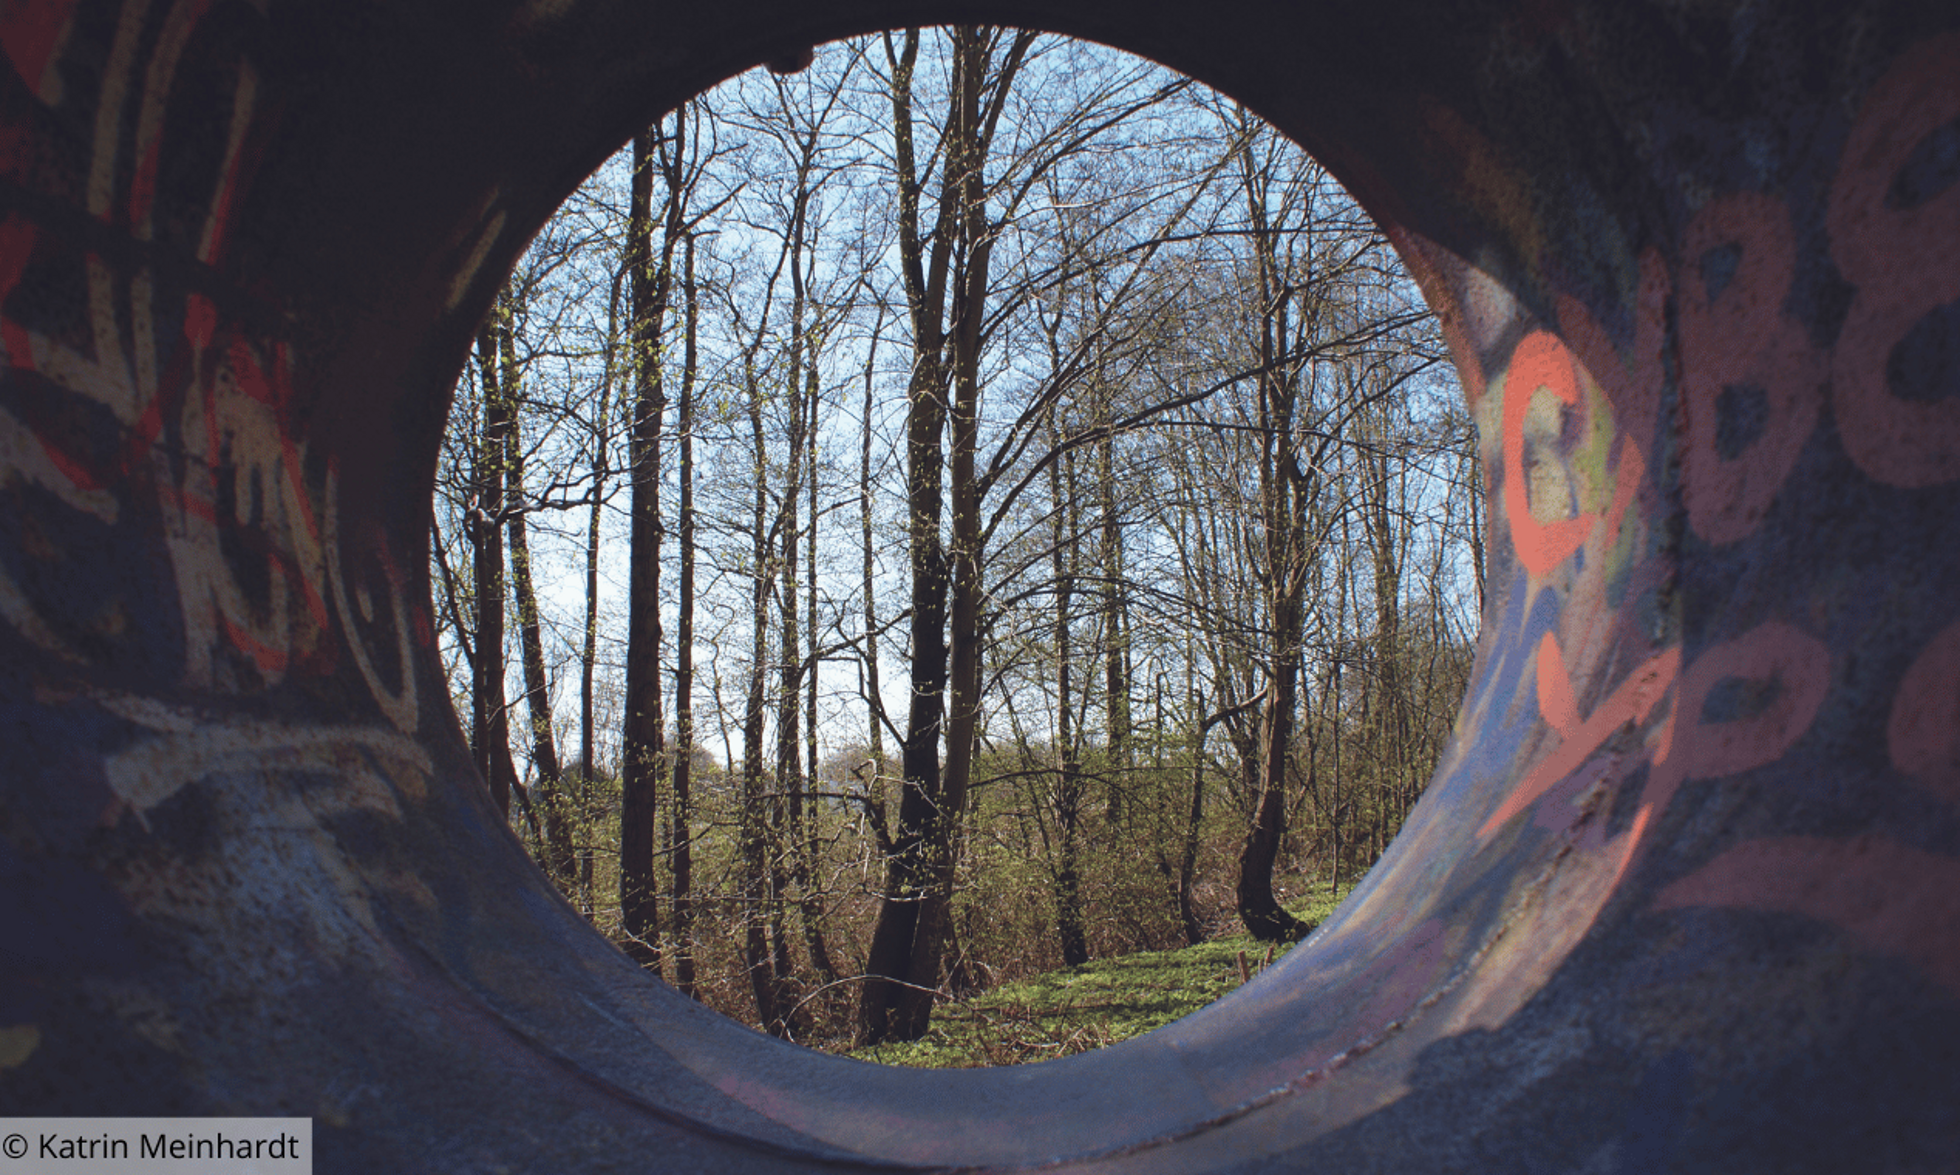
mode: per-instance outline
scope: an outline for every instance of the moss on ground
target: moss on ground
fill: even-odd
[[[932,1029],[920,1041],[860,1048],[847,1055],[866,1061],[914,1067],[964,1067],[1021,1063],[1049,1059],[1108,1045],[1168,1024],[1213,1002],[1242,985],[1244,975],[1255,974],[1280,954],[1242,932],[1175,951],[1145,952],[1099,959],[999,986],[969,1000],[940,1003],[934,1010]],[[1332,915],[1349,890],[1316,885],[1307,896],[1287,904],[1288,911],[1311,926]]]

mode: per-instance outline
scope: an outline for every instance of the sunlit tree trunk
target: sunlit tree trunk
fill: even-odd
[[[514,422],[505,434],[506,512],[512,587],[515,597],[527,713],[543,844],[543,865],[556,884],[575,889],[572,846],[562,773],[553,729],[549,685],[544,658],[541,621],[531,568],[522,441]],[[512,334],[507,329],[500,341],[505,402],[515,403],[517,387],[516,364]]]
[[[883,780],[885,769],[884,731],[886,715],[882,697],[879,650],[880,636],[875,575],[876,547],[872,453],[874,434],[874,380],[877,349],[883,325],[882,312],[868,346],[863,375],[863,397],[860,448],[859,495],[862,567],[863,633],[862,661],[866,678],[864,691],[868,712],[869,744],[875,777],[867,782],[867,800],[884,819],[885,797]]]
[[[603,513],[609,480],[613,399],[617,373],[618,313],[625,270],[615,271],[610,285],[600,393],[592,419],[593,439],[592,491],[587,521],[585,559],[583,640],[580,657],[580,742],[578,766],[579,819],[582,831],[577,845],[580,913],[589,919],[593,916],[595,847],[589,822],[593,814],[591,802],[596,776],[595,680],[598,658],[600,562]]]
[[[805,530],[806,651],[804,674],[804,722],[806,771],[800,777],[801,788],[812,796],[808,807],[800,816],[802,839],[797,851],[795,883],[799,893],[799,914],[804,943],[816,981],[821,988],[838,980],[824,931],[824,901],[816,886],[816,870],[819,862],[822,804],[815,796],[818,771],[818,693],[821,658],[818,631],[818,530],[817,423],[821,408],[819,370],[815,358],[821,347],[814,344],[806,375],[807,405],[805,414],[807,451],[805,455],[807,523]]]
[[[928,824],[937,820],[941,789],[939,748],[946,675],[945,625],[947,569],[941,538],[943,437],[947,406],[941,370],[941,316],[951,241],[936,233],[929,268],[919,232],[919,183],[913,155],[911,90],[920,37],[917,29],[906,31],[902,53],[894,53],[888,37],[886,44],[894,65],[891,86],[899,188],[898,234],[906,296],[912,319],[914,358],[906,395],[907,537],[911,579],[911,693],[900,755],[902,780],[897,827],[887,856],[882,898],[868,951],[859,1015],[859,1037],[865,1044],[909,1038],[910,1024],[894,1020],[908,983],[931,988],[912,974],[913,945],[929,872]]]
[[[1053,534],[1052,562],[1055,585],[1056,747],[1057,768],[1053,806],[1055,814],[1055,861],[1053,869],[1057,933],[1064,963],[1071,966],[1086,962],[1089,956],[1083,918],[1079,845],[1084,784],[1078,753],[1078,736],[1073,724],[1072,653],[1071,641],[1076,525],[1070,506],[1075,495],[1073,454],[1049,465]],[[1065,492],[1062,476],[1064,465],[1071,475]]]
[[[1096,448],[1097,505],[1101,516],[1100,559],[1104,652],[1105,742],[1107,750],[1108,819],[1112,825],[1122,823],[1127,809],[1126,799],[1131,780],[1131,657],[1122,518],[1117,505],[1115,439],[1107,430]],[[1107,404],[1108,389],[1098,388],[1105,429],[1112,414]]]
[[[762,415],[762,396],[751,357],[746,375],[753,464],[751,512],[753,574],[751,593],[751,656],[742,723],[743,746],[738,850],[741,867],[740,893],[743,959],[759,1024],[775,1035],[783,1034],[777,965],[769,934],[778,900],[772,881],[770,808],[773,802],[764,766],[764,736],[769,638],[770,599],[774,581],[774,555],[768,536],[767,440]]]
[[[1249,136],[1241,152],[1257,279],[1260,372],[1257,387],[1261,447],[1259,521],[1265,537],[1263,574],[1270,628],[1265,656],[1267,685],[1260,725],[1258,798],[1239,858],[1237,910],[1248,931],[1263,942],[1300,938],[1307,928],[1280,906],[1274,893],[1272,875],[1287,822],[1286,783],[1296,705],[1297,676],[1308,565],[1307,511],[1312,467],[1303,467],[1295,431],[1300,405],[1298,372],[1285,360],[1291,340],[1292,292],[1280,270],[1275,233],[1265,198],[1272,176],[1261,168]]]
[[[683,283],[685,329],[678,416],[679,572],[674,692],[675,750],[672,784],[672,928],[675,986],[686,995],[695,996],[694,903],[692,867],[692,773],[695,744],[693,696],[694,678],[696,523],[694,500],[694,457],[693,448],[699,312],[695,272],[695,243],[691,236],[685,240]]]

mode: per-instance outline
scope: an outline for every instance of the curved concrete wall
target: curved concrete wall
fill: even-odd
[[[619,0],[5,0],[0,17],[0,706],[0,1114],[310,1114],[322,1171],[834,1170],[1056,1166],[1077,1171],[1928,1171],[1960,1168],[1960,30],[1950,4],[1591,1],[729,0],[716,6]],[[1239,995],[1165,1030],[1095,1054],[1013,1070],[907,1073],[799,1051],[718,1018],[643,976],[578,921],[527,862],[474,779],[433,651],[425,554],[434,452],[470,331],[520,247],[582,176],[659,110],[752,63],[855,30],[957,18],[1031,24],[1108,41],[1172,64],[1246,100],[1321,156],[1387,226],[1445,319],[1482,430],[1491,505],[1489,615],[1456,744],[1400,839],[1337,919]]]

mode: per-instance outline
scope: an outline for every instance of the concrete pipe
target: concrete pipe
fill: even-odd
[[[721,0],[4,0],[0,24],[0,692],[8,722],[0,806],[0,1114],[312,1116],[320,1171],[769,1171],[1057,1168],[1072,1171],[1955,1171],[1960,1158],[1960,10],[1942,3],[1601,0]],[[1096,1053],[1016,1069],[904,1072],[803,1051],[719,1018],[644,975],[579,920],[528,861],[474,776],[434,649],[426,560],[437,440],[472,331],[525,242],[580,180],[658,112],[747,67],[856,31],[955,20],[1036,25],[1141,52],[1244,100],[1322,158],[1388,230],[1445,322],[1481,431],[1489,501],[1489,610],[1453,749],[1398,840],[1336,919],[1239,994],[1168,1028]]]

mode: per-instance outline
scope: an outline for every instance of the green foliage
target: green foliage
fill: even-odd
[[[867,1047],[847,1054],[861,1060],[912,1067],[973,1067],[1045,1060],[1101,1047],[1162,1027],[1225,996],[1242,984],[1241,966],[1252,975],[1269,963],[1268,947],[1241,932],[1179,950],[1143,952],[1093,960],[1077,967],[1059,969],[1002,985],[972,999],[941,1004],[935,1010],[932,1030],[918,1042]],[[1287,904],[1293,915],[1316,926],[1335,911],[1353,886],[1350,882],[1338,890],[1317,883],[1308,897]]]

